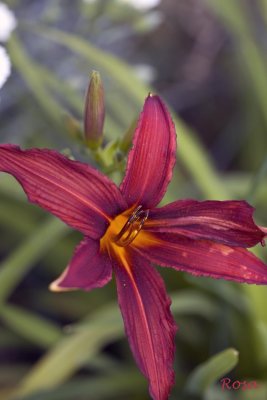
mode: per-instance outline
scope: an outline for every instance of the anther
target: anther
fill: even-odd
[[[133,212],[119,233],[115,238],[115,243],[119,246],[124,247],[130,244],[136,237],[142,228],[149,215],[149,210],[142,210],[142,205],[139,205]]]

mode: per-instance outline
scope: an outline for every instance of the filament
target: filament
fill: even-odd
[[[142,205],[139,205],[133,212],[130,216],[125,224],[119,233],[115,238],[115,243],[119,246],[124,247],[130,244],[136,237],[142,228],[149,215],[149,210],[142,210]]]

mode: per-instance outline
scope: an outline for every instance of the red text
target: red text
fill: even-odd
[[[234,381],[229,378],[225,377],[227,378],[224,378],[220,381],[222,390],[246,390],[257,389],[259,386],[260,385],[256,382],[258,381],[245,381],[234,380]]]

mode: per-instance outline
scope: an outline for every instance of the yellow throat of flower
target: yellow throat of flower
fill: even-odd
[[[148,217],[149,211],[147,210],[143,210],[141,205],[134,209],[130,209],[119,215],[114,218],[110,224],[103,237],[101,238],[100,245],[101,250],[106,250],[110,253],[111,250],[115,251],[115,253],[124,253],[123,249],[134,241],[138,235]]]

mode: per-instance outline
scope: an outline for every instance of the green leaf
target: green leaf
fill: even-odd
[[[7,195],[13,199],[20,201],[25,201],[25,194],[23,191],[21,187],[11,175],[7,174],[1,174],[0,179],[0,193],[2,193],[5,195]]]
[[[25,81],[37,100],[48,116],[58,127],[62,128],[62,123],[61,118],[62,110],[58,103],[54,99],[46,88],[43,83],[42,74],[40,69],[36,68],[35,64],[26,53],[22,44],[14,33],[8,42],[8,47],[9,53],[11,57],[12,63],[19,72]]]
[[[266,382],[262,382],[258,380],[257,379],[258,387],[257,389],[252,389],[244,391],[240,390],[238,400],[266,400],[267,398],[267,384]],[[252,379],[250,380],[254,380],[256,379]]]
[[[52,345],[62,336],[62,332],[60,328],[55,324],[41,317],[23,309],[19,307],[9,304],[4,305],[0,306],[0,318],[4,324],[5,324],[15,332],[21,336],[43,348],[48,348]]]
[[[267,86],[267,81],[266,62],[264,57],[260,50],[260,48],[255,42],[255,38],[252,29],[252,21],[248,12],[249,8],[245,2],[238,0],[232,1],[234,0],[205,0],[208,4],[222,20],[232,31],[238,42],[238,50],[236,54],[241,57],[242,66],[245,66],[249,78],[252,83],[251,88],[253,90],[266,125],[267,125],[267,99],[265,89]]]
[[[102,72],[112,80],[113,79],[125,92],[128,96],[139,103],[143,101],[150,89],[141,83],[132,69],[126,64],[110,53],[101,50],[95,47],[87,40],[85,40],[76,35],[67,33],[56,29],[42,27],[38,26],[29,26],[28,28],[57,43],[65,46],[72,51],[87,60],[89,64],[97,66],[97,70],[102,74]]]
[[[1,349],[4,348],[12,347],[14,350],[16,347],[21,345],[21,341],[17,336],[17,335],[12,332],[7,328],[3,327],[1,327],[0,334],[0,347]],[[1,373],[0,375],[1,377]]]
[[[248,193],[246,197],[250,203],[251,202],[255,199],[255,198],[259,189],[261,189],[261,186],[265,187],[265,185],[263,181],[265,179],[267,182],[267,156],[263,161],[263,162],[257,173],[253,178],[251,186]]]
[[[19,283],[31,268],[37,260],[39,260],[51,246],[68,232],[68,227],[58,220],[50,217],[46,221],[43,225],[38,226],[23,242],[20,246],[11,253],[9,257],[0,264],[0,304],[5,301]]]
[[[267,319],[266,312],[267,290],[266,286],[244,285],[244,290],[250,303],[250,307],[249,320],[251,325],[250,332],[250,337],[254,347],[254,355],[256,358],[258,363],[266,370],[267,364],[266,360],[267,354],[267,342],[266,338],[267,332]]]
[[[31,212],[30,209],[22,207],[22,203],[14,204],[14,201],[1,199],[0,216],[0,223],[2,227],[6,230],[12,231],[15,234],[20,233],[24,234],[29,232],[33,230],[36,226],[36,222],[34,217],[34,213]]]
[[[187,126],[181,119],[174,117],[174,121],[176,128],[178,140],[178,150],[177,157],[185,166],[193,178],[195,183],[207,199],[216,199],[223,200],[231,198],[230,192],[222,182],[220,175],[218,174],[214,165],[208,153],[198,138],[195,132]]]
[[[258,353],[258,361],[262,368],[263,374],[264,374],[264,378],[267,379],[267,323],[266,323],[262,321],[254,321],[255,325],[254,324],[255,334],[255,343],[256,349]]]
[[[204,400],[240,400],[239,397],[236,397],[236,395],[233,399],[232,394],[232,392],[224,390],[224,392],[221,387],[222,386],[210,386],[206,393],[205,392]],[[200,400],[200,397],[199,397],[195,400]],[[237,394],[236,392],[234,393],[238,396],[238,392]]]
[[[174,294],[171,296],[172,304],[171,308],[173,313],[177,315],[195,315],[203,317],[212,320],[218,313],[218,306],[215,302],[211,302],[210,298],[204,294],[199,292],[195,290],[191,290],[187,289]]]
[[[144,378],[139,374],[137,370],[117,370],[117,371],[110,373],[106,376],[91,377],[84,379],[76,379],[53,390],[42,392],[21,397],[21,396],[14,398],[18,400],[71,400],[81,398],[91,398],[91,394],[94,400],[99,400],[119,398],[128,398],[132,393],[136,396],[139,392],[141,396],[146,390],[146,384]]]
[[[16,395],[24,395],[39,390],[52,388],[62,383],[86,362],[96,354],[103,345],[123,335],[123,328],[121,318],[118,310],[111,306],[97,312],[92,316],[91,323],[85,326],[80,325],[71,333],[65,337],[49,352],[37,363],[23,381],[21,386]]]
[[[81,116],[82,116],[83,112],[84,105],[84,101],[83,97],[78,94],[72,87],[68,82],[69,81],[64,81],[57,76],[52,72],[46,68],[36,63],[34,64],[35,68],[37,74],[38,72],[43,81],[48,88],[51,89],[53,93],[56,93],[61,95],[65,102],[70,105],[73,110]]]
[[[238,361],[238,352],[234,349],[230,348],[223,351],[212,357],[207,361],[196,368],[189,376],[186,383],[185,389],[188,393],[193,394],[200,395],[205,393],[209,386],[215,383],[218,379],[222,377],[229,372],[237,365]]]
[[[230,0],[224,0],[223,2],[219,0],[204,0],[209,6],[227,25],[229,27],[238,35],[241,35],[245,37],[249,36],[249,30],[247,21],[244,17],[244,1],[243,4],[238,0],[234,1]]]
[[[263,321],[266,325],[267,323],[266,305],[267,299],[267,290],[266,286],[246,285],[244,285],[244,291],[247,295],[249,302],[250,300],[251,306],[251,310],[253,310],[253,315],[256,320]]]
[[[217,280],[212,279],[203,277],[200,279],[190,275],[186,275],[185,280],[190,283],[206,292],[210,293],[218,299],[229,305],[236,310],[246,316],[249,306],[249,302],[247,297],[244,293],[242,289],[239,284]],[[249,287],[248,285],[244,285],[245,287]]]

